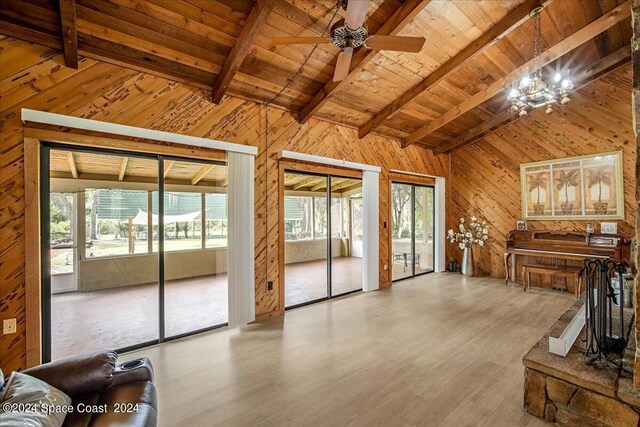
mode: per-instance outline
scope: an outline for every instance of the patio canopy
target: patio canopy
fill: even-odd
[[[177,215],[164,215],[164,224],[173,223],[191,222],[195,220],[201,220],[202,216],[200,211],[190,213]],[[137,215],[133,218],[132,223],[138,225],[148,225],[148,212],[139,209]],[[155,214],[152,214],[152,225],[159,225],[159,216]],[[208,214],[209,209],[207,209]]]

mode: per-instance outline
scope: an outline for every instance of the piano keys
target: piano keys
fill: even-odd
[[[523,265],[530,265],[534,264],[554,266],[560,269],[573,269],[582,267],[582,262],[588,258],[612,258],[619,262],[628,263],[630,258],[630,242],[621,234],[600,234],[581,232],[514,230],[508,233],[504,257],[504,263],[506,272],[505,283],[511,281],[516,282]],[[540,281],[543,286],[552,287],[551,278],[547,279],[540,277]]]

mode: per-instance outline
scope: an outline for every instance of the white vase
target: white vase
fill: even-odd
[[[461,265],[461,270],[462,274],[469,277],[473,277],[475,273],[474,268],[473,254],[472,247],[465,247],[463,253],[463,257]]]

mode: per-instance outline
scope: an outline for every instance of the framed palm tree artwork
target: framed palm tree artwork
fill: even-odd
[[[624,211],[622,169],[622,152],[607,153],[522,164],[521,168],[522,210],[524,219],[530,220],[565,219],[624,219]]]

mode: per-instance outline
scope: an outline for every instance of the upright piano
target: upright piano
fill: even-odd
[[[504,258],[506,274],[505,283],[511,281],[516,282],[523,266],[537,265],[555,267],[559,269],[580,269],[584,260],[588,258],[612,258],[620,262],[629,262],[630,256],[630,242],[621,234],[600,234],[581,232],[514,230],[508,233]],[[554,287],[553,277],[541,277],[537,281],[539,286]]]

